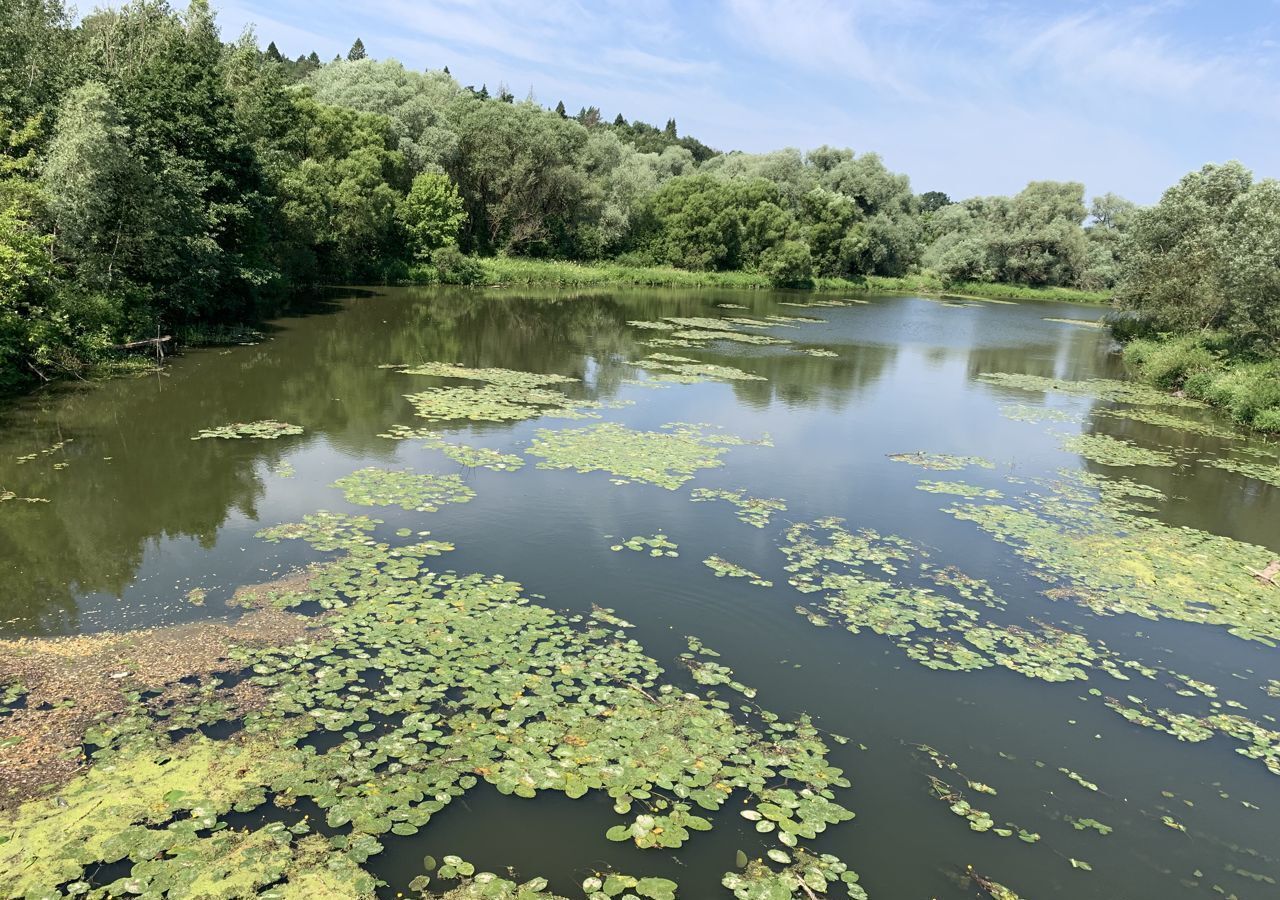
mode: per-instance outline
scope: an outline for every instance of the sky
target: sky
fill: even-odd
[[[674,116],[680,130],[718,149],[759,152],[786,147],[844,146],[881,155],[889,168],[909,174],[915,191],[942,190],[954,197],[1014,193],[1035,179],[1083,181],[1090,196],[1110,191],[1144,204],[1156,201],[1164,189],[1204,163],[1239,159],[1261,177],[1280,176],[1280,0],[1174,0],[1145,3],[1085,3],[1072,0],[484,0],[231,0],[214,4],[225,39],[233,39],[248,25],[290,57],[315,50],[324,60],[345,53],[358,35],[373,58],[396,58],[411,68],[448,68],[462,84],[506,85],[520,99],[529,94],[548,107],[562,99],[571,113],[586,105],[659,125]]]

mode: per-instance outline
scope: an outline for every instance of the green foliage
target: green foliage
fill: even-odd
[[[1136,312],[1163,328],[1181,331],[1212,328],[1225,329],[1238,338],[1273,347],[1280,338],[1280,270],[1276,266],[1276,247],[1280,237],[1280,185],[1268,179],[1254,183],[1250,172],[1237,162],[1209,166],[1188,175],[1167,191],[1157,205],[1135,215],[1127,237],[1118,299],[1123,307]]]
[[[407,196],[398,209],[398,216],[413,244],[415,258],[426,258],[437,249],[454,244],[459,228],[465,219],[462,200],[451,180],[444,173],[426,172],[415,177]]]
[[[808,244],[801,241],[788,240],[767,249],[761,254],[760,263],[761,270],[775,287],[803,287],[812,284],[813,262]]]

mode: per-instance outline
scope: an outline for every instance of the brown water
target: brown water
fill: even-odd
[[[974,526],[943,513],[939,496],[914,489],[920,479],[949,477],[891,461],[887,455],[918,450],[988,457],[997,468],[958,473],[965,481],[1013,492],[1007,476],[1030,479],[1067,467],[1132,478],[1169,494],[1153,511],[1160,519],[1280,550],[1280,488],[1192,461],[1175,469],[1099,467],[1059,448],[1062,433],[1112,434],[1145,446],[1191,448],[1188,461],[1254,446],[1274,465],[1275,444],[1218,439],[1094,414],[1111,403],[998,388],[977,379],[984,372],[1016,372],[1072,379],[1124,376],[1106,331],[1046,321],[1046,317],[1097,319],[1101,310],[1057,304],[957,304],[912,297],[874,297],[868,305],[800,309],[778,305],[807,295],[641,290],[549,294],[441,289],[384,289],[340,301],[311,315],[275,322],[256,345],[191,351],[157,375],[45,391],[0,409],[0,488],[49,503],[0,503],[0,637],[83,634],[231,615],[225,602],[238,585],[261,582],[323,556],[298,542],[267,543],[255,532],[320,509],[357,512],[330,483],[366,465],[462,473],[477,499],[430,514],[378,509],[388,529],[424,527],[457,545],[450,568],[504,574],[570,612],[601,602],[637,626],[632,635],[666,667],[694,633],[717,650],[765,706],[787,716],[810,712],[822,727],[853,739],[832,754],[854,783],[843,800],[858,816],[815,842],[856,869],[873,898],[975,897],[955,876],[970,864],[1031,898],[1277,897],[1280,874],[1280,780],[1220,739],[1192,745],[1128,724],[1085,693],[1093,682],[1049,684],[1000,669],[958,674],[922,669],[878,635],[814,627],[792,609],[805,599],[790,587],[776,546],[788,523],[830,516],[929,546],[933,561],[987,580],[1020,617],[1072,623],[1129,657],[1227,687],[1273,728],[1280,706],[1256,685],[1280,677],[1278,652],[1211,627],[1094,614],[1044,597],[1026,562]],[[648,430],[670,421],[713,423],[745,437],[770,432],[773,448],[737,448],[678,492],[528,464],[516,473],[463,468],[417,443],[377,437],[394,423],[416,425],[405,376],[378,366],[434,360],[569,375],[583,380],[575,396],[635,403],[603,412],[605,419]],[[677,851],[623,849],[602,836],[616,819],[605,800],[504,797],[482,784],[412,838],[392,838],[369,866],[396,892],[420,871],[423,853],[459,853],[485,868],[543,875],[566,894],[589,868],[606,864],[678,880],[684,897],[729,896],[716,886],[740,846],[757,838],[729,819]],[[824,321],[767,332],[839,355],[817,359],[782,346],[669,351],[763,375],[766,381],[677,385],[654,391],[627,384],[651,334],[624,324],[662,316],[805,315]],[[975,832],[928,793],[927,768],[911,744],[936,746],[1000,791],[985,807],[1044,836],[1035,845]],[[788,501],[788,510],[762,530],[743,526],[724,503],[689,503],[690,487],[735,488]],[[583,424],[536,421],[444,429],[456,440],[521,454],[536,430]],[[259,418],[297,423],[306,434],[273,441],[190,440],[201,429]],[[614,538],[662,531],[681,544],[676,561],[609,551]],[[1007,403],[1046,404],[1084,415],[1084,424],[1013,422],[998,412]],[[714,552],[774,580],[771,591],[713,575],[700,561]],[[1065,816],[1097,818],[1115,829],[1107,836],[1072,828]],[[1057,772],[1071,768],[1101,787],[1088,792]],[[185,598],[196,586],[208,592],[200,607]],[[1186,832],[1160,822],[1171,814]]]

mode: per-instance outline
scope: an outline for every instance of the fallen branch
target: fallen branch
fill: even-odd
[[[1280,587],[1280,583],[1277,582],[1277,576],[1280,576],[1280,559],[1270,562],[1263,570],[1259,571],[1248,569],[1250,573],[1261,582],[1276,587]]]

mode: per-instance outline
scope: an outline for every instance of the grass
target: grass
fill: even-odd
[[[1238,423],[1265,432],[1280,433],[1280,356],[1262,354],[1250,349],[1242,349],[1222,333],[1207,332],[1185,335],[1163,335],[1132,340],[1125,346],[1124,359],[1139,379],[1167,390],[1182,390],[1189,396],[1222,408]]]
[[[483,272],[481,283],[489,285],[540,286],[627,286],[693,288],[774,289],[769,278],[762,274],[741,271],[721,272],[698,272],[669,267],[631,265],[613,262],[582,263],[507,257],[492,257],[477,260]],[[1110,292],[1085,291],[1067,288],[1042,288],[1019,285],[976,283],[946,284],[935,274],[928,271],[898,278],[871,276],[858,279],[816,278],[811,289],[819,292],[838,293],[898,292],[938,294],[994,299],[1062,300],[1097,304],[1110,301]],[[432,272],[414,272],[414,281],[433,281]]]

